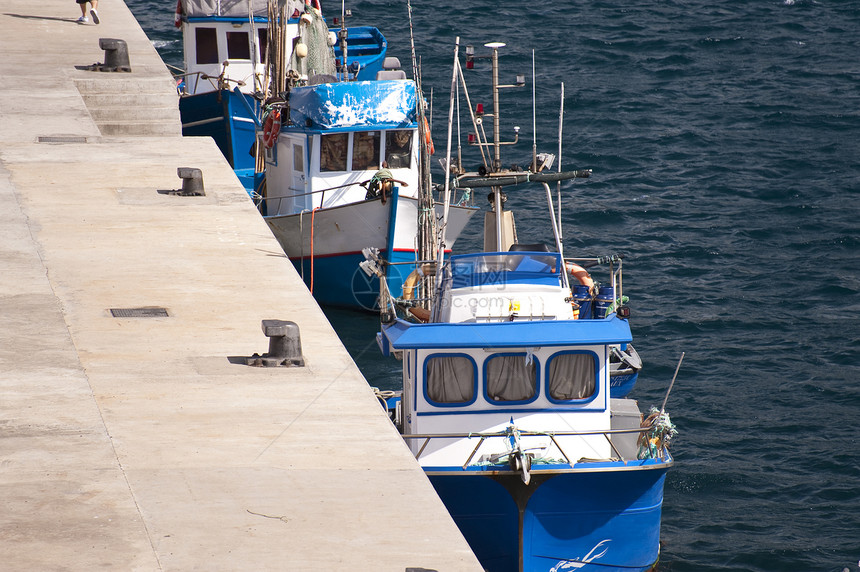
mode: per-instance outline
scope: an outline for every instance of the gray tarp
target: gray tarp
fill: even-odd
[[[268,17],[268,0],[181,0],[185,14],[189,17],[221,16],[230,17],[248,17],[249,2],[254,15],[260,17]],[[285,1],[289,4],[288,14],[292,14],[297,9],[300,13],[304,11],[304,4],[303,0],[280,0],[281,4]]]

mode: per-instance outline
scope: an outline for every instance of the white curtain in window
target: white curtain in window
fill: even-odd
[[[498,401],[521,401],[530,399],[535,396],[536,386],[536,369],[534,360],[529,360],[526,354],[505,356],[495,356],[488,359],[486,367],[487,375],[487,392],[490,399]]]
[[[474,397],[475,375],[475,367],[470,359],[460,356],[448,356],[444,357],[434,357],[427,360],[426,379],[427,397],[437,403],[461,403],[471,401]]]
[[[553,357],[550,362],[549,369],[549,390],[551,398],[559,400],[580,399],[587,398],[594,394],[595,388],[595,365],[593,356],[589,354],[561,354]]]

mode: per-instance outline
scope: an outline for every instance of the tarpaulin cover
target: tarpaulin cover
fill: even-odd
[[[234,17],[248,17],[249,11],[249,3],[254,16],[264,18],[268,16],[268,0],[181,0],[185,15],[189,17],[207,17],[211,16]],[[297,9],[300,13],[304,12],[305,4],[303,0],[286,0],[289,6],[287,13],[292,15]],[[285,0],[280,0],[281,5]]]
[[[328,129],[363,126],[391,128],[415,125],[416,91],[415,82],[407,80],[389,80],[330,83],[294,88],[290,94],[291,120],[296,124],[321,129]]]

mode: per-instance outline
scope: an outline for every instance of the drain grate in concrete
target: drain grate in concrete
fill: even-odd
[[[40,143],[87,143],[87,138],[82,136],[39,136],[37,140]]]
[[[166,308],[148,307],[146,308],[114,308],[110,309],[111,315],[117,318],[141,318],[164,317],[170,317]]]

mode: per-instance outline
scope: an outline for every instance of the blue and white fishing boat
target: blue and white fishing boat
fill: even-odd
[[[474,144],[494,150],[479,173],[461,173],[453,182],[457,187],[490,188],[495,210],[486,217],[485,252],[455,255],[423,274],[435,278],[434,297],[423,311],[415,311],[414,300],[392,294],[383,308],[381,330],[377,337],[382,353],[403,360],[403,390],[394,415],[394,421],[484,568],[489,571],[558,572],[565,570],[650,570],[658,560],[664,478],[674,461],[666,446],[675,431],[663,409],[654,409],[644,420],[636,400],[613,397],[610,380],[613,361],[627,364],[615,370],[635,369],[639,356],[631,353],[630,307],[623,305],[621,256],[568,258],[564,254],[549,183],[587,176],[589,171],[548,172],[536,166],[548,164],[545,156],[536,155],[529,171],[501,171],[498,128],[492,141],[483,141],[478,128]],[[555,251],[540,245],[518,245],[510,211],[503,211],[502,190],[528,188],[530,183],[544,186]],[[494,113],[488,116],[498,123],[498,51],[504,44],[492,44]],[[608,267],[605,284],[595,283],[587,268]],[[460,72],[459,58],[455,56],[455,71],[452,87]]]
[[[246,188],[252,194],[260,185],[262,178],[262,159],[256,156],[256,139],[261,127],[261,103],[270,80],[266,73],[268,38],[275,31],[280,41],[291,46],[294,38],[299,37],[301,17],[314,10],[319,11],[319,3],[302,0],[289,0],[278,10],[278,3],[265,0],[177,0],[175,24],[182,29],[185,71],[179,75],[180,107],[183,135],[212,137]],[[331,30],[329,34],[337,60],[352,66],[352,77],[360,79],[373,78],[382,68],[388,43],[378,29],[371,27],[345,28],[341,17],[339,29]]]
[[[387,57],[373,80],[362,81],[340,76],[331,61],[336,54],[318,47],[324,34],[313,29],[322,26],[317,13],[303,26],[288,67],[272,73],[283,85],[273,91],[280,97],[269,102],[264,111],[263,144],[265,151],[266,184],[258,203],[263,216],[288,257],[294,262],[318,303],[375,311],[380,288],[378,276],[369,277],[359,269],[364,248],[374,249],[386,262],[383,279],[386,289],[398,295],[404,279],[428,256],[420,251],[419,218],[432,222],[442,215],[442,205],[434,205],[429,182],[429,164],[432,142],[417,81],[408,78],[397,58]],[[448,224],[449,244],[453,243],[477,208],[464,204],[451,207]]]

